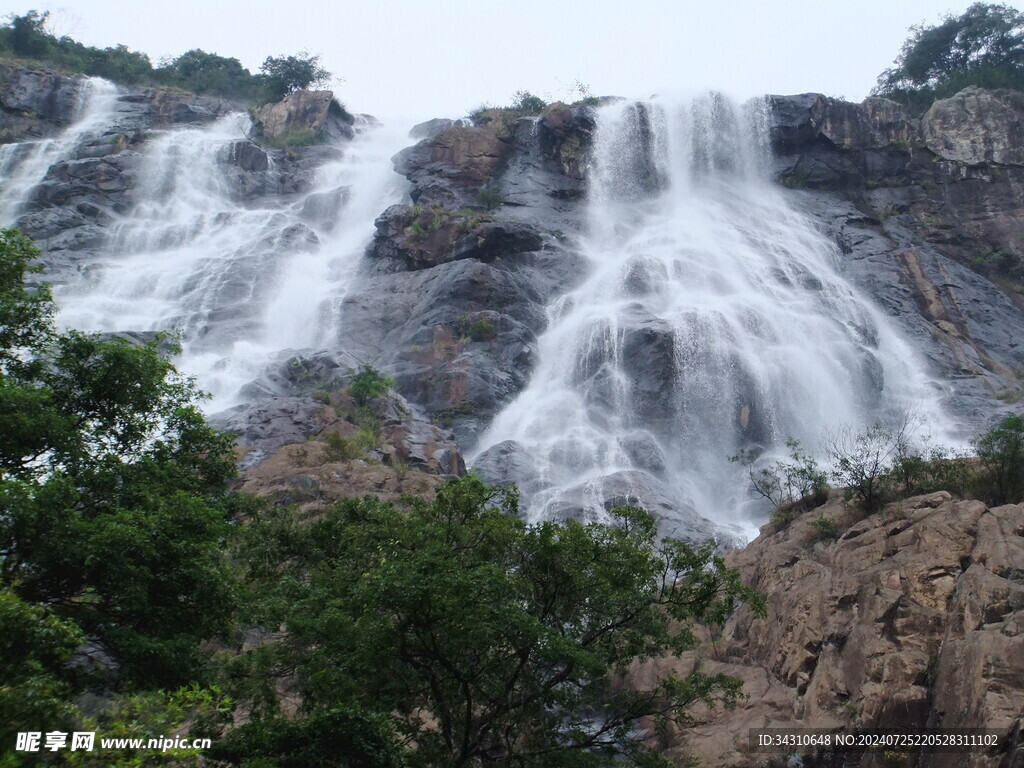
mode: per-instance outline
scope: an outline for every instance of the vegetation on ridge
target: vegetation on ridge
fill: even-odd
[[[761,461],[750,451],[731,458],[748,466],[751,493],[771,503],[774,523],[784,525],[797,516],[822,504],[826,500],[830,477],[843,492],[845,501],[866,512],[874,512],[887,503],[912,496],[944,490],[962,498],[977,498],[991,505],[1024,502],[1024,416],[1013,414],[1003,418],[973,439],[974,456],[915,440],[912,419],[904,418],[891,425],[878,423],[862,431],[841,427],[827,431],[822,442],[829,466],[824,468],[793,439],[788,440],[789,458],[770,462]]]
[[[1024,13],[1004,4],[989,4],[977,2],[959,16],[947,15],[938,25],[920,25],[910,28],[911,32],[893,66],[880,75],[874,93],[905,103],[913,109],[924,111],[934,100],[947,97],[968,86],[1024,90]]]
[[[121,45],[101,49],[84,45],[67,36],[57,38],[46,30],[49,13],[32,10],[21,16],[12,14],[0,29],[0,56],[66,71],[101,77],[126,85],[142,84],[177,87],[203,95],[211,95],[252,103],[276,102],[293,91],[327,84],[333,76],[320,65],[319,57],[304,52],[294,55],[267,57],[261,66],[259,74],[253,74],[236,59],[194,49],[154,67],[146,54]]]

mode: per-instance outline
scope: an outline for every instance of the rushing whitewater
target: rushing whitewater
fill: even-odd
[[[301,195],[275,196],[272,191],[282,186],[272,156],[261,178],[266,189],[247,197],[232,180],[232,155],[245,140],[250,120],[243,114],[231,114],[210,125],[169,130],[147,141],[133,208],[113,225],[101,262],[80,266],[85,279],[58,292],[62,324],[95,331],[177,331],[183,337],[183,353],[177,364],[214,396],[208,410],[215,412],[240,402],[242,388],[257,377],[285,351],[318,347],[336,341],[335,308],[344,296],[372,233],[375,215],[405,194],[405,181],[391,169],[390,157],[409,141],[405,135],[358,117],[355,140],[335,148],[333,157],[319,167],[313,188]]]
[[[824,428],[833,425],[867,426],[905,408],[942,422],[938,390],[920,373],[924,366],[881,316],[839,273],[838,253],[768,180],[765,113],[756,103],[742,110],[721,96],[711,95],[686,104],[617,102],[600,110],[590,177],[589,230],[581,245],[592,266],[585,282],[549,307],[549,328],[539,341],[539,364],[527,389],[499,415],[478,444],[477,454],[511,445],[533,462],[523,494],[530,517],[541,518],[570,514],[601,518],[608,503],[629,501],[668,511],[693,510],[723,526],[740,526],[749,537],[759,516],[744,499],[745,473],[728,458],[746,449],[773,451],[791,436],[814,449]]]
[[[75,121],[57,137],[0,145],[0,226],[6,227],[13,226],[34,191],[44,179],[52,166],[72,156],[84,142],[99,135],[112,124],[117,102],[117,87],[102,78],[88,78],[83,83],[78,95],[77,115]]]

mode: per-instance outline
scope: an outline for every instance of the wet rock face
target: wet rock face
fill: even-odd
[[[453,211],[438,205],[430,206],[394,206],[385,211],[376,221],[377,234],[371,249],[371,255],[382,260],[389,260],[394,269],[420,269],[462,259],[474,259],[487,263],[504,257],[540,250],[544,244],[541,233],[526,223],[494,220],[494,216],[487,212],[468,209]]]
[[[815,94],[768,98],[772,117],[771,141],[776,150],[775,169],[781,182],[792,189],[793,203],[817,220],[841,250],[841,267],[916,341],[939,377],[952,382],[951,406],[970,430],[990,423],[1005,406],[996,396],[1011,399],[1023,386],[1024,344],[1024,168],[1020,167],[1021,124],[1024,96],[1008,92],[988,92],[972,88],[934,104],[922,118],[911,117],[901,105],[874,97],[857,106]]]
[[[436,204],[449,207],[479,204],[479,194],[493,179],[501,163],[511,149],[508,141],[498,133],[496,127],[452,125],[434,136],[400,152],[394,159],[395,170],[410,179],[414,186],[411,195],[414,202],[426,205]]]
[[[944,491],[890,505],[880,513],[859,520],[836,499],[796,520],[785,530],[767,530],[745,549],[728,554],[727,561],[767,601],[767,617],[759,618],[744,607],[695,655],[705,657],[704,672],[722,672],[741,678],[750,697],[733,709],[697,713],[703,725],[670,734],[662,744],[670,756],[690,751],[706,765],[735,766],[764,765],[769,756],[745,754],[749,727],[815,728],[900,727],[920,731],[926,727],[995,729],[1010,734],[1000,751],[973,750],[970,755],[933,753],[917,766],[1002,766],[1018,764],[1024,743],[1020,703],[1024,697],[1024,504],[990,509],[978,501],[955,501]],[[824,538],[811,522],[821,516],[833,521],[840,532],[837,540]],[[666,660],[653,666],[658,669],[693,664],[690,658],[682,663]],[[881,755],[858,765],[884,765]],[[826,764],[805,757],[807,767]],[[784,756],[770,765],[786,765]]]
[[[420,129],[428,137],[394,157],[395,168],[410,180],[413,205],[396,205],[381,213],[369,252],[371,271],[349,295],[341,322],[355,350],[390,370],[403,394],[424,406],[442,426],[450,426],[462,446],[469,447],[494,415],[526,385],[535,363],[537,334],[544,329],[546,303],[575,284],[582,275],[582,256],[572,247],[567,234],[581,230],[580,190],[588,145],[585,114],[565,108],[543,118],[510,120],[497,109],[479,126],[432,121]]]
[[[12,67],[0,64],[0,141],[7,142],[51,135],[73,120],[78,109],[81,77],[67,77],[48,71],[33,70],[22,67]]]

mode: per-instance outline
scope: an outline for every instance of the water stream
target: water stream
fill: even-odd
[[[775,450],[792,436],[813,450],[828,425],[865,426],[907,408],[943,422],[939,390],[921,372],[926,368],[880,313],[841,276],[838,252],[768,179],[766,114],[758,102],[743,108],[716,94],[689,101],[618,102],[600,109],[589,193],[589,230],[581,245],[592,266],[587,281],[549,306],[549,327],[539,342],[539,364],[528,387],[499,415],[477,445],[476,457],[493,446],[514,444],[532,458],[536,474],[525,500],[531,518],[572,515],[601,519],[610,501],[647,502],[652,494],[751,536],[761,515],[745,498],[745,471],[728,459],[743,449]]]
[[[86,141],[97,136],[110,126],[116,108],[118,91],[115,85],[101,78],[87,78],[83,83],[78,95],[79,101],[76,118],[72,124],[58,135],[48,138],[0,145],[0,226],[12,227],[27,203],[31,200],[33,192],[44,179],[52,166],[73,156],[78,148]]]
[[[212,397],[206,408],[213,413],[241,402],[241,390],[286,350],[314,348],[334,340],[336,308],[346,292],[373,231],[374,217],[404,196],[407,182],[392,170],[390,157],[409,142],[406,134],[358,117],[355,140],[340,143],[320,166],[307,193],[274,194],[284,183],[271,155],[266,167],[255,174],[232,173],[234,158],[249,129],[249,117],[236,112],[209,125],[171,129],[147,141],[131,211],[110,228],[109,243],[96,263],[79,266],[87,279],[58,293],[63,325],[95,331],[177,331],[184,341],[178,367],[195,376]],[[239,187],[255,180],[265,188],[254,190]]]

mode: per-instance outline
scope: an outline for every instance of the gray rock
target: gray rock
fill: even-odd
[[[533,457],[522,445],[515,441],[507,440],[492,446],[478,456],[473,463],[473,470],[486,482],[497,485],[515,484],[525,501],[544,487],[541,474]]]
[[[455,124],[454,120],[443,118],[435,118],[417,124],[410,130],[408,135],[412,139],[417,140],[432,139]]]
[[[81,76],[70,77],[51,72],[0,64],[0,142],[16,141],[29,137],[38,137],[52,135],[74,120],[77,115],[81,101],[82,83],[85,78]]]
[[[278,397],[246,406],[234,413],[221,415],[212,420],[215,426],[236,435],[238,444],[260,452],[265,455],[284,445],[304,442],[307,435],[316,433],[320,431],[322,405],[306,398],[294,397]]]
[[[225,148],[223,161],[228,164],[234,165],[246,171],[262,172],[268,169],[269,161],[266,153],[257,145],[250,141],[236,141]]]
[[[1024,94],[1012,91],[1000,91],[992,92],[973,87],[962,90],[952,97],[935,102],[922,119],[922,130],[926,146],[942,158],[970,165],[989,163],[1024,165]]]

